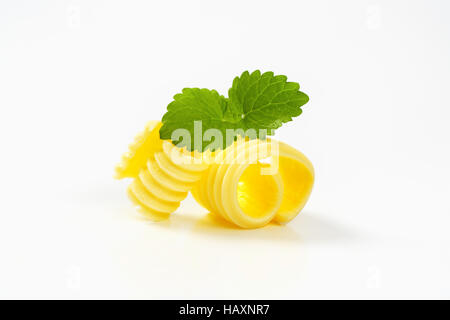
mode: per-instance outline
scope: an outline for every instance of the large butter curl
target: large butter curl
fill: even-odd
[[[212,213],[242,228],[259,228],[272,221],[283,224],[293,219],[304,207],[311,193],[314,180],[314,170],[310,161],[299,151],[284,143],[269,139],[263,140],[255,139],[251,140],[239,139],[231,146],[220,152],[190,152],[176,147],[169,141],[159,139],[160,121],[151,121],[143,132],[136,137],[121,162],[116,168],[116,178],[134,178],[128,189],[128,196],[143,214],[155,221],[165,219],[176,210],[190,190],[197,202]]]

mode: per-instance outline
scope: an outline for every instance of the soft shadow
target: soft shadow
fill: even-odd
[[[70,202],[90,206],[116,206],[119,204],[130,203],[126,196],[125,189],[126,188],[122,180],[117,182],[118,186],[104,185],[106,186],[89,186],[85,188],[80,187],[76,190],[71,190],[71,192],[64,192],[63,196]],[[121,188],[120,184],[124,185]]]
[[[202,216],[198,214],[182,212],[172,214],[169,219],[157,222],[154,222],[135,212],[134,217],[152,227],[163,228],[173,232],[185,232],[209,238],[222,238],[228,241],[255,240],[260,240],[275,241],[302,244],[328,244],[359,243],[367,237],[348,227],[324,217],[323,215],[307,212],[301,213],[292,221],[285,225],[280,225],[275,223],[271,223],[261,228],[255,229],[244,229],[236,226],[224,220],[213,213],[208,213]]]
[[[264,227],[256,229],[242,229],[226,221],[212,213],[201,215],[197,212],[177,212],[171,215],[169,219],[157,222],[152,222],[137,212],[136,208],[129,205],[123,192],[117,188],[110,187],[94,190],[87,190],[72,196],[79,202],[110,208],[112,206],[120,211],[124,218],[134,217],[154,227],[165,228],[170,231],[176,232],[183,231],[211,238],[226,238],[230,241],[234,239],[241,240],[253,240],[257,239],[273,241],[281,241],[295,243],[318,244],[349,243],[360,242],[368,237],[367,233],[362,233],[331,219],[323,214],[305,211],[300,213],[295,219],[286,225],[271,223]],[[128,209],[123,211],[125,204]]]
[[[359,242],[363,239],[362,235],[348,227],[324,217],[319,214],[307,212],[303,212],[291,222],[295,224],[294,226],[299,235],[305,243],[309,243],[320,244],[324,243],[328,244],[353,242],[357,241]]]
[[[244,229],[236,226],[224,220],[213,213],[209,213],[198,220],[194,226],[193,231],[202,234],[213,237],[236,238],[240,240],[252,240],[256,239],[263,240],[292,242],[299,243],[302,239],[292,226],[286,225],[284,226],[279,224],[271,223],[261,228],[253,229]]]
[[[218,217],[212,213],[208,213],[203,216],[199,216],[195,214],[182,212],[184,213],[175,213],[171,215],[169,219],[158,222],[152,222],[147,220],[143,217],[137,219],[146,221],[153,226],[162,228],[166,228],[170,231],[177,232],[184,230],[195,235],[204,236],[210,238],[225,238],[229,241],[240,240],[254,240],[258,239],[262,240],[296,242],[300,242],[301,239],[297,232],[289,225],[283,226],[272,223],[261,228],[255,229],[244,229],[236,226]]]

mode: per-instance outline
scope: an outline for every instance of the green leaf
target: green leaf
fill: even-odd
[[[225,148],[233,142],[227,136],[227,129],[241,129],[240,135],[250,135],[246,131],[250,129],[256,130],[256,135],[249,138],[265,138],[266,134],[272,135],[274,129],[278,128],[284,123],[290,121],[302,113],[301,106],[308,102],[308,96],[299,90],[299,84],[294,82],[287,82],[287,77],[283,75],[274,75],[272,71],[261,74],[259,70],[250,73],[246,70],[241,76],[234,79],[232,86],[229,90],[229,99],[220,95],[214,90],[191,88],[185,88],[181,93],[174,96],[174,100],[168,105],[166,114],[162,118],[163,125],[160,130],[160,139],[172,139],[173,143],[181,147],[185,147],[189,150],[205,151],[207,149]],[[201,135],[208,129],[217,129],[221,134],[220,138],[216,137],[210,140],[221,143],[217,145],[212,146],[210,141],[203,141],[202,136],[196,138],[194,134]],[[190,134],[190,139],[173,136],[177,129],[183,129]],[[201,132],[195,129],[194,121],[201,121]]]
[[[302,112],[301,106],[307,103],[309,99],[307,95],[299,90],[299,84],[294,82],[287,82],[287,77],[283,75],[274,76],[273,72],[267,72],[262,75],[258,69],[251,74],[247,70],[241,76],[234,79],[232,87],[229,91],[229,107],[235,118],[241,117],[242,118],[246,128],[265,129],[276,129],[286,122],[291,121],[293,117],[299,116]]]
[[[205,151],[212,141],[204,141],[201,138],[201,144],[195,145],[195,121],[201,121],[202,129],[201,135],[208,129],[214,128],[219,130],[223,136],[222,146],[226,146],[226,129],[232,129],[240,126],[235,122],[225,120],[225,115],[227,108],[227,99],[220,95],[214,90],[194,88],[184,88],[181,94],[176,94],[173,101],[168,105],[166,114],[162,118],[163,125],[160,130],[160,139],[173,139],[172,134],[178,129],[185,129],[190,135],[190,139],[186,140],[180,137],[171,141],[179,147],[185,147],[189,150]]]

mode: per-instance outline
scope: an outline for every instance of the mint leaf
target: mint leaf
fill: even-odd
[[[265,129],[269,130],[279,128],[284,123],[292,120],[293,117],[299,116],[302,112],[301,106],[307,103],[309,99],[307,95],[299,90],[299,84],[294,82],[287,82],[287,77],[283,75],[274,76],[273,72],[267,72],[261,75],[259,69],[251,74],[246,70],[241,76],[234,79],[232,88],[229,89],[229,108],[235,119],[241,116],[246,128]]]
[[[229,90],[229,99],[225,98],[214,90],[191,88],[185,88],[181,93],[174,96],[174,100],[168,105],[166,114],[162,118],[163,125],[160,130],[160,139],[172,139],[172,142],[180,147],[187,147],[188,151],[224,148],[232,143],[227,135],[227,129],[242,129],[236,134],[243,135],[249,135],[245,131],[252,129],[256,130],[256,135],[249,138],[265,138],[264,130],[270,135],[285,122],[292,121],[293,117],[299,116],[302,112],[301,106],[308,102],[308,96],[299,90],[299,84],[294,82],[287,82],[287,77],[283,75],[274,75],[272,71],[261,74],[259,70],[250,73],[246,70],[241,76],[234,79],[232,86]],[[209,129],[214,129],[220,133],[209,140],[203,141],[203,134]],[[195,126],[194,121],[201,121],[201,133]],[[178,129],[183,129],[191,136],[179,135]],[[196,139],[195,135],[202,135]],[[210,142],[219,143],[214,145]]]
[[[227,121],[224,116],[226,112],[228,102],[227,99],[220,95],[214,90],[194,88],[184,88],[181,94],[176,94],[173,101],[168,105],[167,110],[162,119],[163,126],[160,129],[160,139],[173,139],[172,142],[179,147],[186,147],[190,151],[194,150],[205,151],[212,141],[201,141],[200,145],[195,144],[195,121],[202,121],[202,135],[208,129],[217,129],[221,132],[223,139],[222,146],[226,146],[226,129],[231,129],[238,128],[238,124],[233,121]],[[189,139],[183,136],[175,137],[172,136],[176,129],[185,129],[190,135]]]

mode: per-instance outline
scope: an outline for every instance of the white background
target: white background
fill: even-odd
[[[450,26],[448,1],[153,1],[2,1],[0,5],[0,137],[1,144],[0,207],[0,298],[407,298],[450,298],[450,142]],[[211,87],[226,95],[233,78],[246,70],[274,71],[298,82],[311,99],[298,119],[280,128],[275,136],[299,149],[312,160],[317,174],[314,191],[302,214],[285,227],[272,225],[255,231],[224,228],[205,218],[205,211],[189,197],[169,221],[153,224],[141,219],[124,194],[128,181],[113,181],[113,169],[130,141],[149,119],[160,119],[173,95],[185,87]]]

